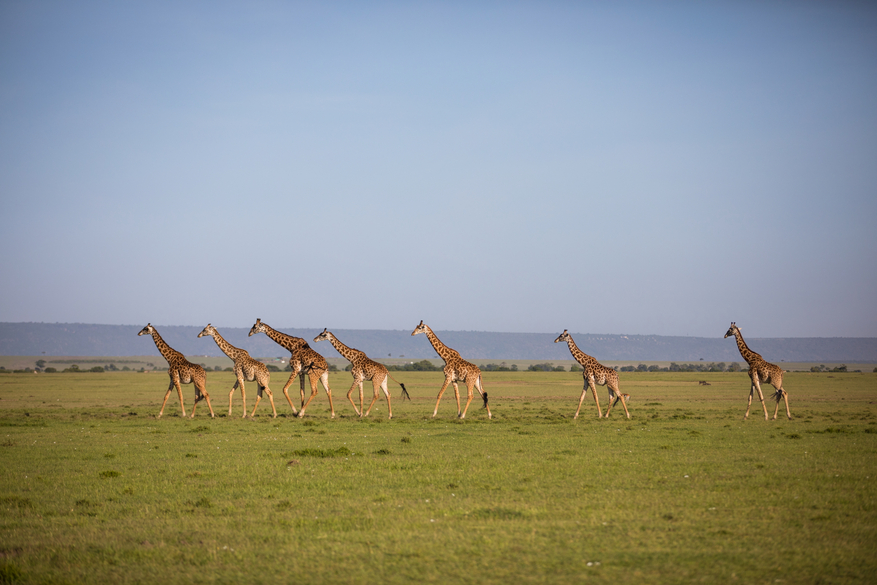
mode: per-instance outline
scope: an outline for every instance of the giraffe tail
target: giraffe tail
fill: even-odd
[[[481,408],[487,408],[488,406],[488,393],[484,390],[482,393],[483,403],[483,407]]]
[[[403,399],[407,397],[409,401],[411,400],[410,396],[404,384],[400,382],[394,378],[388,373],[388,377],[401,386],[402,390],[402,394],[401,398]]]

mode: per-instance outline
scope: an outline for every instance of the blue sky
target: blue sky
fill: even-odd
[[[259,317],[277,326],[360,329],[413,329],[422,318],[436,330],[559,332],[721,336],[732,319],[751,337],[877,336],[877,10],[865,3],[753,2],[336,2],[0,2],[0,200],[2,204],[0,321],[249,326]]]

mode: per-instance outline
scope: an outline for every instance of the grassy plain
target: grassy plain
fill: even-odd
[[[582,385],[579,373],[486,373],[494,419],[488,421],[476,398],[465,421],[456,420],[452,389],[446,394],[436,419],[430,419],[441,373],[396,372],[415,400],[402,403],[393,387],[394,420],[387,421],[385,401],[365,420],[357,419],[344,397],[351,380],[346,372],[331,375],[338,418],[330,421],[322,389],[304,420],[294,419],[280,391],[286,375],[273,374],[278,419],[264,399],[254,420],[242,420],[239,394],[235,396],[235,417],[226,417],[230,373],[210,372],[207,385],[218,417],[211,420],[203,402],[193,420],[180,418],[178,399],[173,395],[161,420],[155,418],[168,383],[166,373],[0,374],[0,583],[289,582],[316,583],[637,583],[852,583],[873,582],[877,569],[877,374],[786,374],[793,419],[765,422],[756,404],[748,422],[742,421],[749,381],[744,373],[622,373],[622,389],[633,397],[629,422],[618,407],[609,420],[597,420],[592,398],[586,400],[579,420],[571,420]],[[191,410],[193,388],[185,386],[186,412]],[[252,408],[255,387],[251,384],[247,405]],[[599,388],[604,410],[607,390]]]

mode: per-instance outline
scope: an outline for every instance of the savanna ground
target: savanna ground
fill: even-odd
[[[199,403],[195,420],[181,418],[177,396],[170,397],[163,419],[155,419],[168,382],[166,373],[10,374],[0,375],[0,583],[287,583],[513,583],[628,582],[874,583],[877,565],[877,373],[786,374],[793,418],[765,422],[759,404],[743,422],[749,381],[745,373],[622,373],[622,389],[633,396],[629,421],[618,404],[609,420],[597,420],[593,399],[587,397],[578,420],[572,420],[581,387],[581,374],[521,372],[485,374],[494,418],[488,421],[476,395],[466,420],[456,420],[452,389],[445,394],[437,419],[430,419],[442,373],[396,372],[415,400],[399,401],[400,388],[392,384],[394,419],[388,422],[386,401],[378,402],[369,419],[359,420],[344,397],[351,379],[345,371],[331,375],[337,418],[331,421],[323,389],[302,420],[293,418],[280,390],[287,374],[272,374],[279,418],[273,419],[266,399],[253,419],[241,420],[240,394],[235,394],[234,417],[227,417],[231,373],[210,372],[207,385],[218,418],[211,420],[205,403]],[[187,414],[195,391],[184,385]],[[248,384],[248,408],[255,402],[255,384]],[[602,407],[606,407],[606,388],[599,387]]]

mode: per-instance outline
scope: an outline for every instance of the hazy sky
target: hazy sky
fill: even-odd
[[[25,321],[249,327],[258,316],[276,326],[360,329],[413,329],[422,318],[436,330],[602,333],[721,336],[733,319],[751,337],[877,336],[877,7],[860,2],[46,2],[0,1],[0,321]]]

